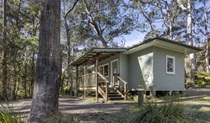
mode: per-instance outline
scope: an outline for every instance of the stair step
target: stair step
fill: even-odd
[[[108,97],[121,97],[121,95],[117,94],[108,94]]]
[[[108,92],[108,94],[119,94],[116,92]]]
[[[112,91],[116,89],[112,87],[107,89],[110,90],[108,91]],[[105,87],[101,87],[102,90],[105,90],[106,88]]]
[[[122,97],[108,97],[108,100],[124,100],[124,98]]]

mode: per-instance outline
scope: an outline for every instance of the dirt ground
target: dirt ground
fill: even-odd
[[[61,112],[74,114],[84,118],[91,119],[92,115],[99,115],[103,114],[112,113],[120,112],[120,110],[127,109],[132,106],[137,104],[133,101],[122,101],[108,102],[104,103],[96,102],[89,100],[85,100],[74,98],[68,98],[64,97],[66,98],[60,98],[59,101],[59,109]],[[31,99],[26,99],[22,100],[18,100],[13,102],[11,102],[12,107],[14,107],[14,111],[17,112],[21,112],[22,116],[26,118],[29,116],[31,103]],[[192,98],[203,95],[209,95],[210,97],[210,89],[206,89],[205,88],[201,89],[190,89],[185,91],[184,94],[185,96],[182,98]]]

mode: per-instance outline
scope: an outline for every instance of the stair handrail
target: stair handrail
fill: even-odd
[[[109,81],[99,72],[96,73],[107,83],[109,83]]]
[[[124,80],[118,75],[117,74],[117,79],[121,81],[122,83],[123,81],[124,87],[124,98],[126,101],[127,97],[127,85],[128,83]],[[118,93],[120,93],[121,94],[119,90]]]
[[[101,95],[104,97],[105,97],[105,101],[109,100],[108,99],[108,85],[109,81],[99,72],[96,73],[105,81],[106,87],[105,92],[105,96]],[[98,87],[102,90],[99,85]],[[100,90],[95,90],[98,91]]]

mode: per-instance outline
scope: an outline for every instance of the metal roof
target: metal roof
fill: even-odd
[[[127,51],[127,48],[93,48],[87,52],[83,55],[71,63],[72,66],[78,66],[84,64],[91,64],[95,63],[96,57],[98,54],[99,60],[100,61],[116,54]]]

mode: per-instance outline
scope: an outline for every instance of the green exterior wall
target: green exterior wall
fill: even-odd
[[[122,54],[121,53],[119,57],[120,71],[120,77],[126,81],[127,82],[128,82],[128,78],[129,78],[128,74],[129,70],[128,72],[129,65],[128,60],[128,55]]]
[[[108,63],[109,65],[109,76],[105,78],[109,81],[110,83],[112,78],[111,71],[111,61],[116,60],[114,59],[119,59],[119,54],[113,56],[100,61],[99,62],[99,68],[102,64],[103,65]],[[118,70],[116,71],[120,71],[119,60],[118,61]],[[100,78],[99,76],[99,80],[100,82]]]
[[[184,53],[181,53],[169,50],[156,47],[154,47],[154,90],[166,91],[175,90],[184,90],[184,74],[185,76],[184,69],[184,57],[185,57]],[[166,55],[174,56],[175,58],[175,74],[166,74]]]
[[[152,86],[154,91],[162,91],[179,90],[183,90],[184,88],[184,60],[185,56],[184,53],[180,53],[178,52],[165,49],[156,47],[152,47],[142,50],[138,51],[129,55],[121,53],[103,60],[99,62],[99,66],[109,63],[109,76],[105,78],[107,78],[111,83],[112,78],[111,71],[111,62],[114,60],[118,59],[118,70],[117,70],[119,73],[121,78],[128,82],[128,89],[130,90],[134,90],[143,89],[144,87],[143,81],[145,84],[148,90],[149,90]],[[173,56],[175,57],[175,74],[166,74],[166,55]]]
[[[129,90],[142,89],[143,89],[143,82],[146,81],[148,83],[152,84],[153,76],[153,49],[152,47],[134,53],[129,55],[128,58],[128,76],[128,86]],[[147,80],[146,78],[146,73],[148,76]]]

